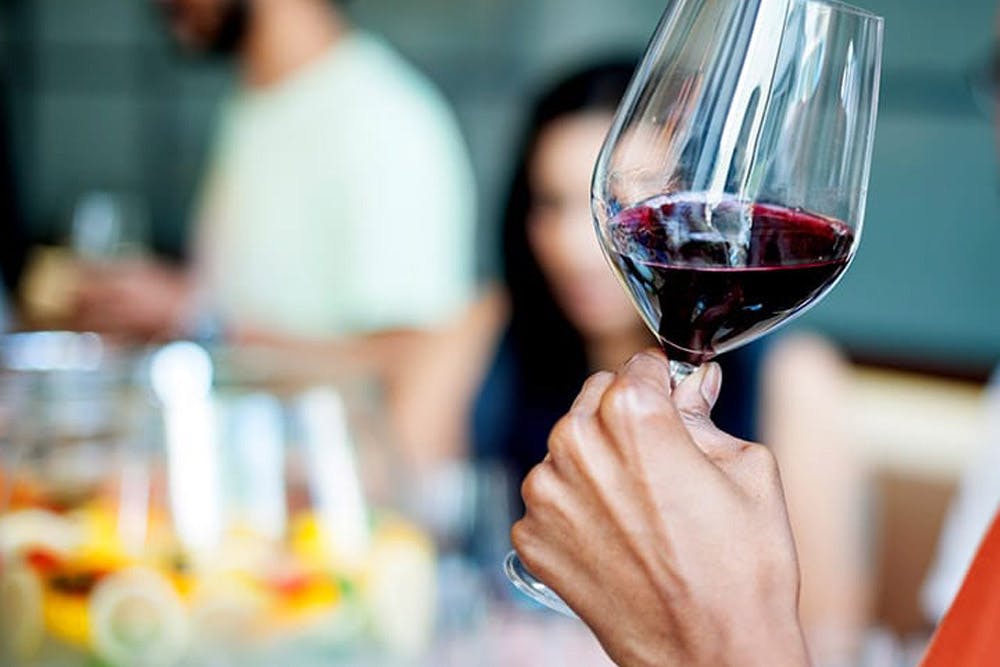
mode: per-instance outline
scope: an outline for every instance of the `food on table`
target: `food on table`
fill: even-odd
[[[34,549],[55,555],[69,554],[82,544],[85,538],[82,528],[77,522],[53,512],[41,509],[29,509],[0,516],[0,554],[26,553]]]
[[[131,551],[120,536],[115,506],[99,498],[70,511],[27,508],[0,515],[0,638],[17,664],[28,663],[41,649],[45,639],[93,656],[109,665],[167,667],[199,651],[235,645],[240,650],[274,647],[285,642],[313,641],[323,646],[344,647],[371,640],[396,654],[415,655],[428,644],[433,629],[436,587],[434,546],[429,538],[412,524],[396,517],[380,516],[373,520],[372,548],[361,571],[337,564],[335,538],[324,533],[322,519],[309,510],[291,516],[285,541],[271,541],[245,526],[232,530],[210,556],[185,554],[171,534],[169,518],[162,510],[150,509],[141,549]]]
[[[105,578],[96,587],[91,598],[89,607],[91,638],[98,655],[115,665],[141,665],[145,667],[167,667],[176,663],[185,655],[189,644],[190,628],[186,607],[178,592],[164,576],[154,570],[138,567],[116,573]]]

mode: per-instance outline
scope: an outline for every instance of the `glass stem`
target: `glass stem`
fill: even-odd
[[[669,363],[670,369],[670,379],[671,389],[674,390],[686,379],[700,368],[700,364],[696,365],[688,363],[671,360]]]

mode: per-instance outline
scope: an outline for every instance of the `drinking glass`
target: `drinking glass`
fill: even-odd
[[[104,262],[141,256],[147,253],[151,235],[149,213],[144,200],[135,194],[100,191],[92,191],[81,196],[75,205],[71,220],[70,245],[79,258],[93,262]]]
[[[883,22],[879,16],[833,0],[675,0],[667,9],[621,105],[597,162],[592,189],[592,207],[598,239],[612,268],[670,359],[673,387],[716,356],[757,339],[817,303],[843,275],[858,249],[866,203],[880,79]],[[513,551],[506,562],[507,573],[518,588],[551,608],[570,613],[559,597],[527,572]]]

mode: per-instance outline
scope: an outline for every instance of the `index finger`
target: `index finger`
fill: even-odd
[[[666,356],[657,349],[636,354],[619,372],[615,381],[604,393],[599,410],[600,423],[618,449],[633,456],[667,465],[663,458],[689,457],[707,462],[705,455],[697,446],[673,400],[670,384],[670,366]]]
[[[603,394],[616,378],[615,373],[603,371],[590,376],[585,382],[579,394],[570,408],[570,413],[582,415],[593,415],[597,411]]]
[[[668,398],[671,393],[670,362],[662,351],[656,348],[648,348],[632,357],[623,367],[620,375],[649,385],[659,390]]]

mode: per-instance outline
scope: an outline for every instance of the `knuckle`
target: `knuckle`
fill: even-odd
[[[549,452],[554,457],[561,453],[565,449],[570,447],[577,438],[579,418],[572,415],[566,415],[557,422],[550,433],[548,444]]]
[[[657,355],[649,349],[645,349],[635,353],[632,355],[626,364],[626,367],[631,367],[637,364],[640,364],[654,362],[659,362]]]
[[[570,413],[559,420],[551,431],[548,443],[549,453],[553,461],[559,462],[567,460],[577,460],[586,443],[585,427],[586,418]]]
[[[664,400],[649,383],[638,379],[626,376],[618,378],[607,391],[601,404],[600,413],[601,418],[607,423],[618,423],[630,421],[643,421],[664,411]]]
[[[777,460],[772,451],[763,445],[752,443],[747,443],[743,449],[743,455],[744,459],[758,473],[772,477],[778,475],[778,465]]]
[[[666,375],[669,371],[669,362],[660,350],[654,348],[649,348],[633,355],[624,367],[627,372],[640,372],[644,375]]]
[[[530,550],[530,546],[533,541],[529,522],[525,519],[521,519],[512,526],[510,534],[511,542],[512,546],[521,554]]]
[[[583,388],[584,392],[595,390],[601,386],[608,385],[616,379],[616,374],[608,371],[600,371],[589,376],[584,383]]]
[[[606,370],[602,370],[594,373],[589,376],[584,384],[593,385],[599,385],[613,380],[617,377],[616,373]]]
[[[531,572],[536,574],[543,569],[545,546],[543,534],[533,528],[534,524],[530,518],[526,518],[519,521],[512,526],[510,533],[511,544],[524,566]]]
[[[521,494],[527,509],[536,508],[547,503],[550,497],[550,490],[552,485],[549,473],[544,464],[540,464],[531,470],[522,482],[521,490]]]
[[[604,396],[600,406],[601,416],[617,421],[630,416],[634,408],[639,390],[639,383],[634,379],[626,376],[622,376],[615,380]]]

